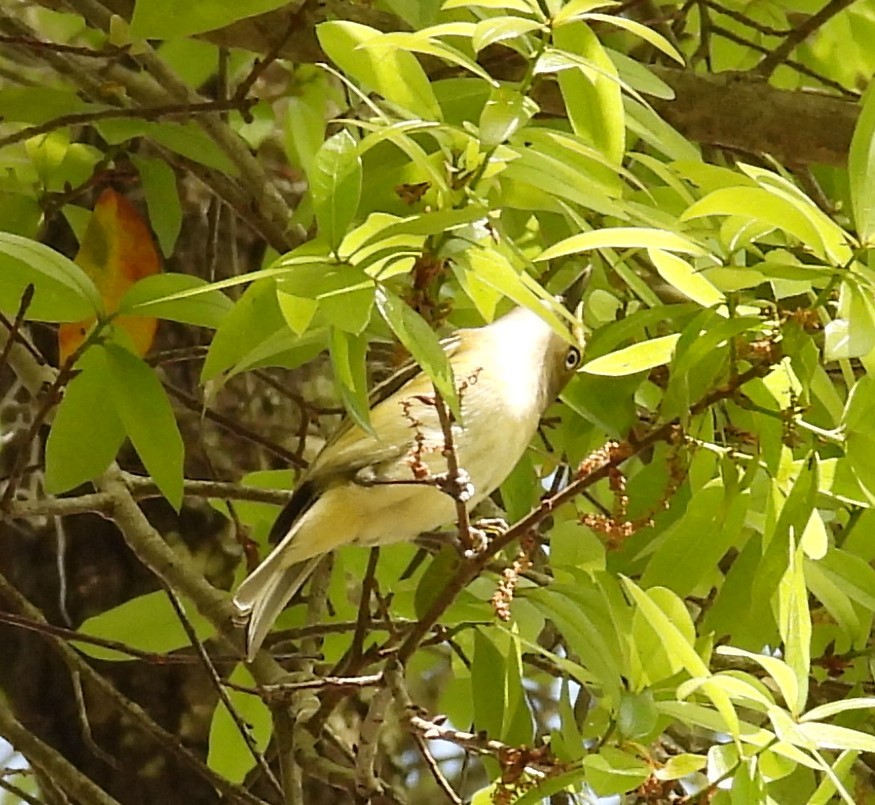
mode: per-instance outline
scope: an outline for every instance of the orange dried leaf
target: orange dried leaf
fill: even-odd
[[[148,225],[134,205],[113,189],[105,189],[98,198],[76,256],[75,261],[94,282],[100,293],[106,314],[110,315],[115,312],[128,289],[141,278],[160,272],[161,263]],[[133,350],[142,357],[153,343],[158,319],[143,316],[120,316],[114,323],[129,336]],[[58,334],[60,363],[64,362],[81,344],[96,320],[93,319],[61,325]]]

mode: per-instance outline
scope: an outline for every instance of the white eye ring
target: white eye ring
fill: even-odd
[[[581,351],[576,347],[571,346],[568,351],[565,358],[565,369],[570,370],[574,369],[579,365],[581,358]]]

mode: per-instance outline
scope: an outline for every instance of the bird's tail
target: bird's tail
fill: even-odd
[[[242,582],[234,597],[234,603],[238,610],[241,622],[246,625],[246,650],[247,660],[251,661],[259,649],[277,617],[288,602],[302,587],[323,557],[319,556],[285,567],[281,563],[281,551],[275,551]]]

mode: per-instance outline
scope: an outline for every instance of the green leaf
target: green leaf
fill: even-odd
[[[275,281],[263,280],[252,284],[243,294],[226,316],[214,335],[201,372],[202,384],[213,379],[230,368],[242,358],[279,331],[287,332],[286,324],[277,302]]]
[[[165,592],[161,590],[136,597],[98,615],[89,618],[79,627],[79,631],[87,635],[121,643],[139,651],[166,653],[191,645],[177,613]],[[186,616],[200,639],[206,639],[216,632],[213,626],[191,605],[183,601]],[[74,641],[80,650],[94,658],[114,661],[130,659],[129,655],[83,642]]]
[[[691,639],[695,634],[689,615],[682,601],[673,593],[665,588],[654,588],[644,591],[628,578],[620,576],[627,592],[637,606],[637,611],[647,622],[661,643],[667,655],[678,668],[684,667],[692,677],[705,677],[710,675],[710,671],[694,648]]]
[[[787,663],[780,659],[766,655],[747,651],[729,646],[718,646],[715,652],[721,655],[732,657],[741,657],[757,663],[770,675],[777,685],[781,695],[788,704],[799,701],[800,691],[796,675]]]
[[[315,156],[309,181],[314,210],[320,233],[333,249],[337,249],[356,213],[361,196],[362,184],[362,167],[356,141],[348,131],[344,130],[325,141]]]
[[[559,333],[567,334],[568,330],[563,321],[555,311],[560,310],[559,303],[525,272],[518,272],[506,257],[495,249],[487,247],[473,249],[465,255],[472,271],[476,273],[478,278],[517,304],[527,308],[543,319]]]
[[[207,282],[195,276],[175,273],[162,273],[143,278],[130,288],[120,303],[119,312],[124,314],[150,316],[215,329],[219,327],[226,316],[234,307],[233,301],[220,291],[212,289]],[[208,291],[198,296],[167,301],[166,297],[193,288],[202,288]]]
[[[480,116],[479,127],[481,142],[484,148],[493,148],[506,141],[527,124],[538,111],[538,106],[533,100],[515,90],[505,87],[494,88]]]
[[[623,669],[619,650],[603,596],[590,585],[571,589],[565,586],[554,586],[549,589],[539,588],[525,590],[525,597],[536,605],[543,615],[553,621],[579,662],[591,673],[606,695],[616,698],[622,689],[621,676]]]
[[[861,111],[855,127],[848,156],[848,174],[853,212],[858,235],[863,245],[869,245],[875,235],[875,89],[870,85],[864,94],[861,103]]]
[[[480,629],[476,629],[474,636],[474,652],[471,667],[471,671],[474,711],[474,723],[477,730],[482,730],[492,737],[498,738],[502,737],[502,727],[504,720],[506,699],[505,658],[495,645]]]
[[[103,309],[100,295],[94,284],[81,268],[63,255],[40,243],[8,232],[0,232],[0,308],[11,314],[17,312],[24,291],[29,284],[33,284],[35,291],[33,301],[27,312],[27,318],[33,320],[65,322],[77,321],[93,317]]]
[[[329,337],[329,349],[335,382],[347,411],[356,423],[369,434],[373,432],[370,423],[366,363],[366,341],[360,337],[354,336],[338,328],[332,328]]]
[[[875,569],[861,557],[839,548],[831,548],[823,558],[817,563],[817,567],[830,579],[852,600],[869,610],[875,611]]]
[[[630,18],[618,15],[610,15],[599,13],[588,13],[583,16],[583,19],[606,23],[625,29],[647,42],[677,62],[683,67],[685,63],[684,58],[672,44],[664,37],[651,28]]]
[[[623,249],[643,248],[678,252],[703,257],[709,253],[697,244],[681,235],[672,232],[650,228],[620,227],[599,229],[574,235],[549,247],[537,257],[537,261],[542,261],[602,248]]]
[[[835,778],[844,783],[845,787],[849,786],[851,773],[860,753],[852,750],[845,750],[831,767]],[[839,791],[832,778],[827,775],[821,781],[817,789],[805,805],[826,805],[834,801],[834,795]]]
[[[360,334],[369,323],[376,290],[374,282],[360,267],[343,264],[326,264],[309,264],[294,267],[286,276],[277,282],[278,300],[290,327],[297,332],[312,309],[306,305],[306,300],[315,299],[327,323],[351,333]],[[303,310],[298,303],[293,311],[290,306],[295,299],[305,300]]]
[[[400,341],[430,378],[450,409],[456,417],[461,418],[460,402],[450,361],[436,334],[424,319],[414,310],[399,298],[382,287],[377,295],[377,304],[381,314]]]
[[[868,433],[872,432],[872,411],[875,406],[875,378],[868,374],[863,374],[856,381],[850,391],[842,415],[841,425],[846,431]]]
[[[875,711],[875,697],[853,697],[845,699],[829,702],[811,709],[800,717],[801,722],[821,720],[840,713],[863,709],[871,710]]]
[[[534,14],[539,17],[542,17],[542,13],[535,0],[445,0],[440,7],[445,10],[474,7],[485,8],[498,11],[516,11],[525,14]]]
[[[820,255],[824,254],[824,243],[819,232],[799,206],[782,196],[760,187],[729,187],[716,190],[693,204],[680,217],[681,222],[701,217],[731,215],[758,221],[769,227],[791,234]]]
[[[137,0],[131,22],[130,31],[131,37],[146,39],[173,39],[222,28],[240,20],[280,8],[285,5],[285,0],[247,0],[246,4],[234,0],[210,0],[206,2],[198,1],[181,4],[171,0]]]
[[[120,144],[136,137],[147,136],[170,150],[196,162],[236,177],[239,172],[237,166],[207,133],[194,122],[180,124],[169,122],[155,122],[131,119],[118,119],[116,120],[105,120],[95,124],[102,137],[111,145]]]
[[[182,224],[182,209],[176,183],[176,176],[172,168],[162,159],[143,157],[131,153],[130,158],[136,168],[142,182],[150,223],[158,239],[163,255],[168,258],[173,252]]]
[[[795,719],[804,710],[808,696],[808,686],[810,671],[812,626],[808,603],[808,591],[805,580],[803,559],[804,553],[801,546],[794,550],[791,543],[790,557],[787,569],[778,586],[778,619],[779,629],[784,645],[784,655],[788,665],[796,675],[798,694],[796,700],[788,700],[786,703]]]
[[[534,20],[513,16],[497,16],[486,18],[477,23],[472,34],[471,43],[474,51],[478,53],[485,48],[496,43],[523,36],[542,27],[541,23]]]
[[[379,39],[372,39],[361,46],[372,48],[379,57],[383,55],[381,51],[400,52],[409,51],[421,53],[443,59],[466,69],[478,76],[495,88],[498,84],[477,62],[461,50],[436,38],[443,35],[456,35],[469,36],[473,29],[473,23],[456,22],[437,25],[413,33],[395,32],[381,35]],[[435,115],[421,115],[425,118],[437,119]]]
[[[860,486],[867,496],[870,502],[875,502],[875,436],[868,433],[851,432],[846,436],[845,449],[846,456],[854,475]]]
[[[324,141],[326,121],[326,90],[323,83],[318,92],[311,86],[303,88],[302,96],[293,96],[286,99],[288,105],[284,119],[285,123],[285,149],[290,162],[304,171],[306,175],[311,175],[313,159]]]
[[[366,88],[377,92],[388,100],[426,120],[441,120],[441,110],[424,70],[412,54],[392,44],[386,35],[365,25],[345,20],[331,20],[316,27],[319,43],[334,63],[350,77],[359,82]],[[370,44],[381,46],[374,49],[363,47]]]
[[[106,106],[86,103],[76,93],[73,87],[63,88],[34,85],[36,86],[6,86],[0,89],[0,116],[7,122],[17,122],[40,125],[61,116],[85,112],[94,112],[107,108]]]
[[[552,15],[552,22],[555,28],[576,19],[581,15],[592,11],[597,8],[612,7],[619,4],[613,0],[567,0],[557,12]]]
[[[114,401],[117,414],[146,469],[164,496],[177,511],[182,503],[184,446],[171,406],[154,370],[130,352],[113,344],[103,346],[106,356],[110,393]]]
[[[639,786],[650,777],[651,769],[647,763],[632,755],[610,746],[600,747],[598,754],[587,755],[582,762],[586,773],[586,781],[599,797],[608,797],[625,793],[631,791]]]
[[[828,322],[825,328],[824,356],[827,361],[864,357],[875,349],[875,309],[869,297],[869,292],[864,292],[857,286],[849,282],[843,282],[840,287],[838,311],[838,317]]]
[[[705,307],[709,307],[720,304],[725,303],[725,296],[702,274],[694,269],[689,263],[673,254],[660,249],[650,248],[647,253],[661,277],[684,295]]]
[[[693,493],[682,516],[666,529],[662,541],[643,574],[641,582],[644,587],[659,586],[669,587],[682,597],[689,595],[735,544],[739,537],[748,508],[748,496],[739,495],[731,498],[716,480]],[[676,572],[679,565],[684,567],[684,573]]]
[[[660,337],[624,348],[600,357],[587,363],[582,367],[581,371],[595,375],[601,375],[614,377],[628,375],[647,370],[671,361],[677,344],[680,338],[680,333],[667,336]]]
[[[342,253],[349,253],[351,259],[358,263],[361,253],[369,253],[372,248],[384,243],[394,244],[399,236],[430,236],[455,230],[485,218],[488,212],[487,208],[476,204],[467,204],[463,209],[432,210],[404,218],[379,214],[371,214],[367,220],[347,236]],[[410,240],[411,246],[418,241]]]
[[[91,348],[85,352],[77,365],[79,372],[68,385],[53,420],[46,445],[46,463],[45,486],[49,493],[56,494],[67,491],[100,476],[115,458],[125,438],[125,430],[115,408],[113,398],[106,392],[111,381],[104,351]]]
[[[870,734],[840,726],[815,722],[800,723],[796,728],[803,737],[812,742],[820,749],[847,750],[856,750],[866,752],[875,752],[875,736]]]
[[[633,739],[643,739],[651,733],[656,726],[658,714],[654,705],[653,693],[649,689],[638,693],[622,692],[620,698],[617,715],[617,727],[623,737]]]
[[[290,328],[298,335],[303,335],[308,329],[319,307],[319,302],[313,299],[288,293],[278,287],[277,292],[277,300],[283,316]]]
[[[553,40],[556,47],[580,57],[596,69],[572,69],[562,70],[556,75],[573,130],[579,137],[596,148],[615,164],[621,164],[625,150],[624,109],[617,69],[592,31],[584,22],[575,21],[553,29]]]
[[[210,728],[207,765],[226,779],[238,784],[243,782],[246,775],[255,765],[255,758],[240,733],[240,728],[231,716],[221,699],[216,706]],[[226,687],[227,695],[236,714],[243,723],[258,750],[263,752],[267,747],[272,731],[272,720],[270,710],[259,695],[247,693]],[[254,688],[256,683],[246,667],[241,662],[229,677],[229,683]]]

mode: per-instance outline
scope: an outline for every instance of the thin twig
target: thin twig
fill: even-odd
[[[270,65],[278,58],[282,49],[295,30],[299,22],[297,15],[291,13],[288,25],[283,35],[279,37],[264,57],[260,59],[256,59],[249,73],[238,86],[234,95],[234,100],[240,101],[245,99],[256,82]]]
[[[140,119],[149,121],[167,118],[184,117],[219,112],[228,109],[237,109],[233,101],[208,101],[200,103],[169,104],[160,106],[127,108],[112,108],[89,112],[73,113],[57,117],[38,125],[29,126],[0,139],[0,149],[19,142],[69,126],[90,124],[111,119]]]
[[[420,731],[414,729],[413,734],[413,738],[426,766],[438,785],[445,794],[452,805],[463,805],[463,801],[455,791],[449,781],[443,773],[436,759],[432,753],[425,739]]]
[[[166,391],[189,409],[200,414],[226,430],[230,433],[265,449],[287,464],[303,469],[307,467],[307,462],[291,452],[269,440],[247,427],[227,417],[204,406],[198,399],[187,392],[168,383],[163,383]]]
[[[393,695],[391,688],[387,685],[376,692],[370,703],[367,714],[360,727],[358,750],[356,760],[356,788],[360,797],[369,802],[373,797],[381,794],[385,788],[375,772],[379,741],[387,711]]]
[[[96,757],[105,763],[111,768],[118,771],[119,765],[115,758],[98,745],[94,737],[88,717],[81,675],[75,668],[70,668],[71,680],[80,728],[80,734],[86,746],[93,752]]]
[[[449,413],[444,400],[435,386],[434,391],[434,402],[444,438],[443,454],[446,460],[448,478],[451,489],[458,489],[463,477],[459,465],[452,433],[452,425]],[[466,550],[471,551],[475,549],[474,542],[471,531],[470,519],[467,507],[458,491],[452,495],[455,504],[457,524],[460,542]]]
[[[67,630],[49,624],[40,610],[34,606],[0,573],[0,593],[15,609],[17,613],[4,613],[4,619],[8,620],[17,615],[23,622],[18,624],[39,632],[70,668],[75,668],[85,681],[101,694],[138,729],[149,735],[167,754],[177,757],[207,782],[228,795],[231,801],[239,800],[254,805],[264,805],[263,800],[251,794],[245,789],[225,779],[214,772],[174,735],[159,725],[137,704],[118,691],[107,679],[96,672],[68,643]],[[95,801],[86,797],[82,801],[91,802]],[[37,630],[33,624],[42,627]]]
[[[371,615],[370,610],[371,600],[375,587],[375,575],[380,553],[379,547],[373,547],[370,552],[367,566],[361,589],[361,596],[354,635],[350,648],[346,656],[339,664],[343,668],[356,666],[362,655],[362,649],[367,632],[371,623]]]
[[[784,59],[783,64],[810,78],[814,79],[825,86],[835,90],[844,96],[856,99],[860,97],[858,93],[851,90],[841,84],[818,73],[800,62],[789,59]],[[755,51],[768,55],[773,53],[772,49],[758,44],[742,37],[732,31],[712,23],[711,32],[737,44],[747,47]]]
[[[18,341],[26,345],[26,340],[21,337],[21,329],[24,323],[26,313],[33,300],[35,291],[35,287],[32,283],[27,285],[22,295],[15,318],[11,323],[3,322],[6,326],[8,331],[7,338],[0,353],[0,369],[6,365],[13,346]]]
[[[193,626],[185,613],[182,603],[171,587],[165,584],[165,592],[189,640],[213,684],[221,702],[225,707],[254,760],[275,790],[282,797],[283,791],[279,783],[269,766],[263,754],[258,748],[245,723],[232,703],[213,662],[201,641],[198,637]]]
[[[38,799],[14,784],[10,782],[0,775],[0,788],[7,791],[27,805],[47,805],[43,801]]]
[[[347,677],[339,676],[322,676],[308,680],[285,682],[275,684],[259,686],[258,691],[246,690],[248,692],[260,692],[273,701],[286,701],[292,693],[303,690],[322,690],[327,688],[358,689],[375,686],[383,683],[383,673],[379,672],[374,674]],[[228,685],[237,689],[243,689],[239,686]]]
[[[430,772],[438,785],[444,792],[452,805],[462,805],[463,801],[455,791],[441,770],[429,747],[421,730],[411,729],[414,740]],[[403,671],[398,664],[391,659],[387,665],[386,677],[389,684],[389,689],[403,710],[406,718],[416,715],[416,710],[404,681]]]
[[[114,505],[113,496],[100,492],[71,497],[13,501],[4,516],[10,519],[25,519],[42,516],[62,517],[86,513],[108,514]],[[211,498],[222,500],[239,500],[283,506],[289,501],[290,492],[277,489],[266,489],[227,482],[186,479],[183,485],[184,497]],[[159,497],[163,495],[152,478],[123,473],[135,499],[139,500]]]
[[[93,805],[119,805],[118,801],[110,795],[82,772],[75,768],[63,755],[40,739],[30,730],[24,727],[12,714],[11,710],[5,707],[0,707],[0,734],[13,746],[26,757],[33,766],[46,774],[60,790],[75,800]]]
[[[121,47],[110,45],[105,46],[101,49],[96,49],[53,42],[27,37],[0,34],[0,44],[5,44],[29,50],[42,51],[47,50],[59,53],[66,53],[85,58],[91,58],[110,59],[125,55],[128,50],[128,46]]]
[[[678,420],[673,420],[653,429],[639,440],[611,444],[583,462],[577,478],[558,494],[548,498],[505,532],[496,536],[483,550],[470,556],[460,567],[434,601],[426,614],[413,628],[399,649],[397,656],[402,665],[408,661],[424,638],[461,591],[484,570],[494,556],[515,540],[534,529],[558,507],[571,500],[582,491],[608,476],[612,469],[617,468],[630,458],[640,454],[659,442],[671,441],[678,428]],[[732,397],[746,383],[767,373],[778,357],[755,364],[737,376],[732,383],[714,390],[691,407],[688,416],[694,416],[720,401]]]
[[[712,0],[699,0],[699,2],[707,6],[719,14],[726,16],[764,35],[779,37],[784,37],[789,35],[794,29],[780,29],[772,27],[762,23],[740,12],[724,6]]]
[[[786,61],[790,53],[830,19],[852,4],[855,0],[831,0],[824,7],[803,22],[792,29],[781,44],[770,52],[756,67],[756,71],[768,77],[781,63],[790,63]]]

